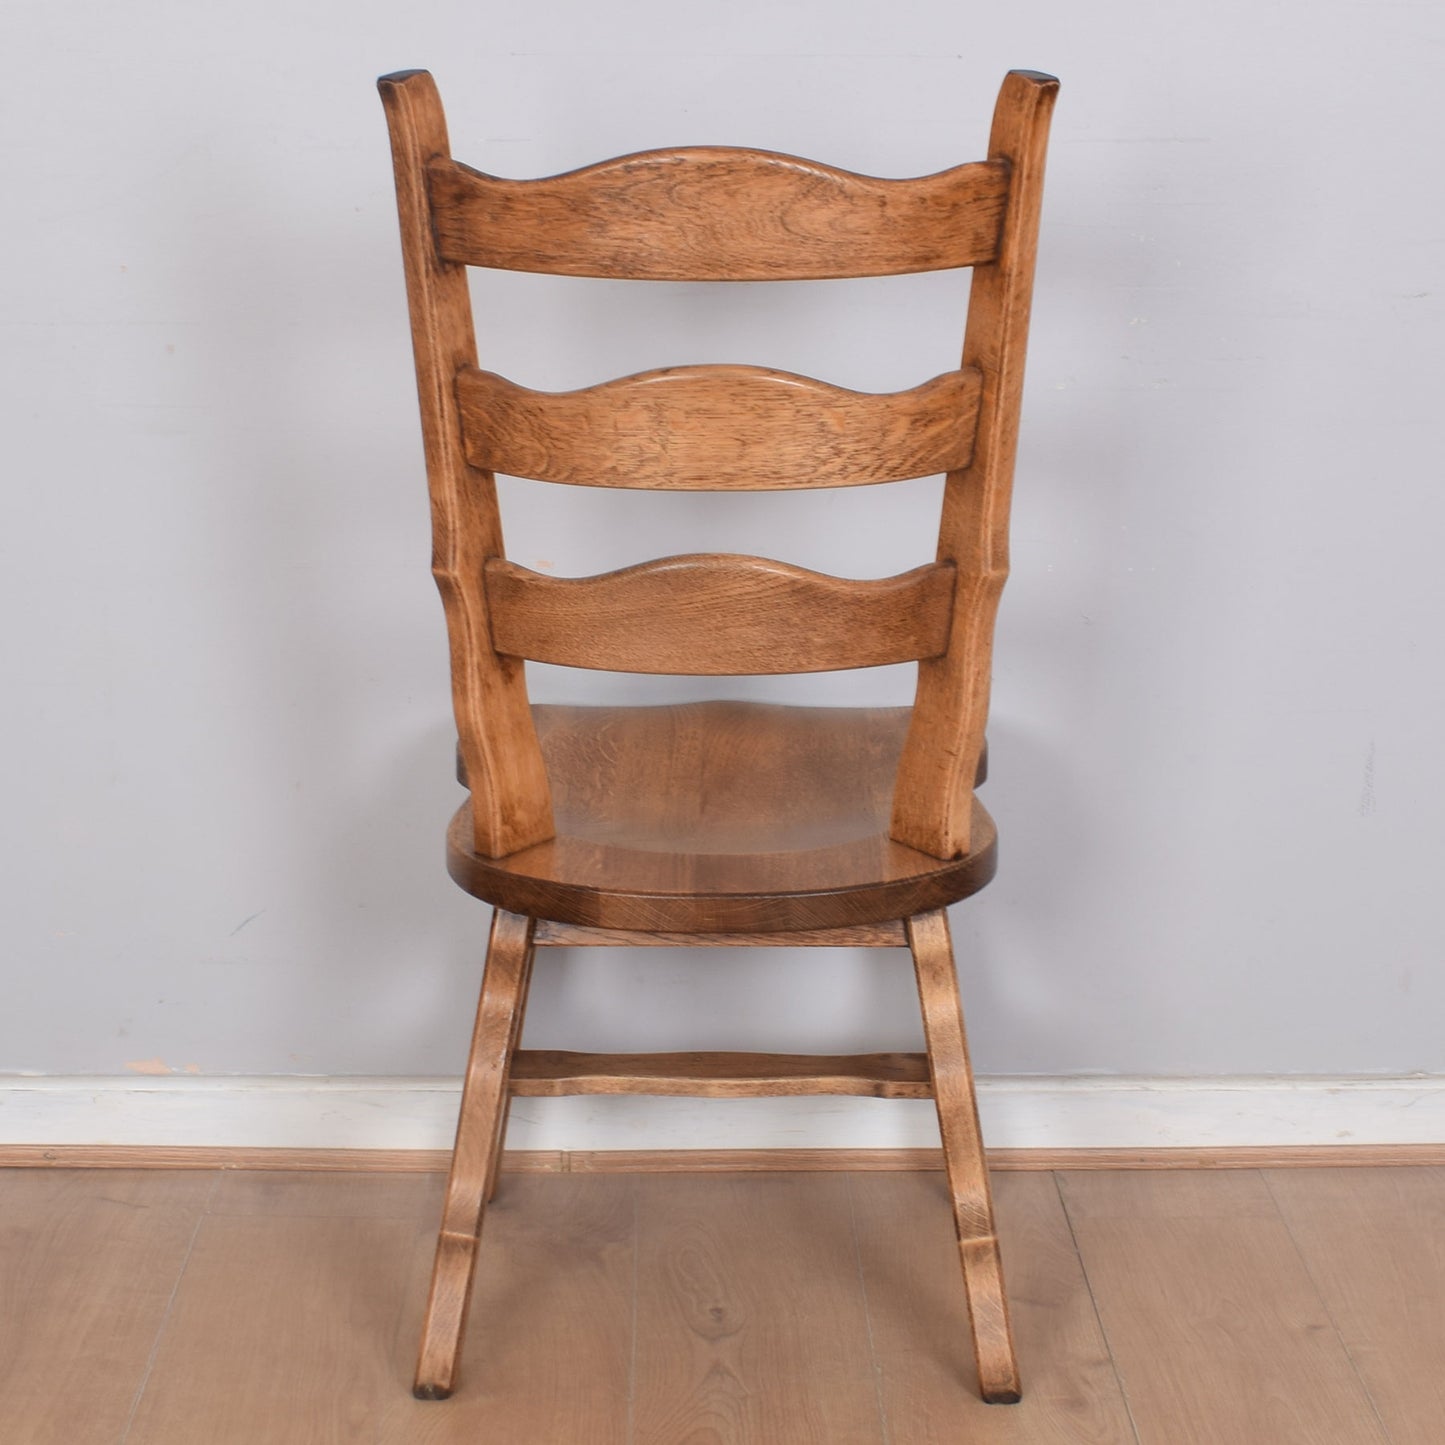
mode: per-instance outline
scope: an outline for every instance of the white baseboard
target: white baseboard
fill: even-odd
[[[1445,1143],[1445,1076],[1387,1078],[1261,1077],[1257,1078],[1017,1077],[981,1080],[979,1097],[985,1137],[991,1148],[1037,1149],[1284,1146]],[[2,1076],[0,1080],[0,1144],[123,1145],[279,1148],[442,1149],[450,1147],[459,1101],[459,1082],[447,1079],[372,1077],[110,1077]],[[938,1138],[931,1102],[846,1098],[797,1098],[720,1101],[679,1098],[577,1097],[516,1100],[507,1145],[524,1150],[800,1149],[817,1148],[887,1149],[937,1146]]]

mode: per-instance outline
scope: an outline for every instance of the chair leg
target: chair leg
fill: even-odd
[[[501,1141],[500,1119],[505,1115],[511,1062],[532,962],[534,920],[497,909],[494,916],[468,1064],[413,1392],[420,1399],[445,1399],[454,1389],[488,1187]]]
[[[982,1398],[991,1403],[1013,1403],[1020,1399],[1021,1388],[1009,1320],[987,1170],[946,911],[940,910],[912,917],[905,923],[919,989],[930,1069],[942,1138],[946,1173],[953,1206]]]
[[[493,1150],[484,1197],[485,1203],[490,1203],[496,1195],[512,1102],[510,1091],[503,1095],[497,1119],[497,1135]],[[514,1011],[509,1047],[509,1058],[514,1055],[520,1043],[523,1030],[535,951],[529,947],[529,956]]]

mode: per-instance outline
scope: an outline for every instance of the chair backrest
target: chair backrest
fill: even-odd
[[[646,152],[539,181],[487,176],[452,160],[441,103],[429,73],[411,70],[380,79],[392,143],[434,528],[434,570],[447,612],[456,721],[472,799],[476,851],[498,858],[553,836],[550,793],[526,694],[523,659],[605,669],[702,674],[801,672],[919,661],[916,701],[896,781],[891,836],[941,859],[967,854],[972,790],[986,723],[994,617],[1007,570],[1008,518],[1047,133],[1058,81],[1032,72],[1010,71],[998,96],[987,159],[914,180],[876,179],[769,152],[709,147]],[[974,267],[961,367],[904,392],[874,396],[755,366],[696,366],[654,371],[559,395],[532,391],[478,368],[466,276],[467,265],[571,275],[656,280],[802,280]],[[946,473],[937,560],[895,578],[845,581],[759,557],[711,554],[666,558],[597,577],[554,579],[505,561],[493,476],[496,472],[558,483],[651,489],[765,490],[862,485]]]

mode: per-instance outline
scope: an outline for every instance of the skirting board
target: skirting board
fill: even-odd
[[[205,1146],[90,1145],[0,1145],[0,1168],[217,1170],[445,1174],[451,1162],[448,1150],[402,1150],[220,1148]],[[1445,1144],[1384,1144],[1195,1149],[1019,1149],[987,1151],[991,1172],[1049,1171],[1445,1167]],[[942,1150],[936,1149],[847,1149],[531,1151],[506,1150],[502,1173],[659,1173],[877,1171],[942,1171]]]
[[[1445,1076],[1393,1078],[999,1078],[980,1080],[980,1111],[989,1149],[1004,1157],[1009,1151],[1298,1149],[1325,1146],[1415,1146],[1445,1143]],[[457,1080],[420,1078],[0,1076],[0,1146],[108,1146],[272,1150],[444,1151],[450,1147],[461,1093]],[[587,1156],[614,1151],[933,1150],[939,1141],[931,1102],[841,1098],[726,1099],[586,1097],[516,1100],[507,1144],[522,1154]]]

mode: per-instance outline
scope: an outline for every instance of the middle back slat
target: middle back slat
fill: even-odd
[[[482,470],[546,481],[620,488],[695,490],[773,490],[850,486],[920,477],[964,468],[972,452],[982,377],[972,368],[943,374],[911,390],[887,394],[859,393],[788,373],[747,366],[715,365],[653,371],[562,394],[529,390],[490,372],[465,369],[456,385],[467,459]]]

